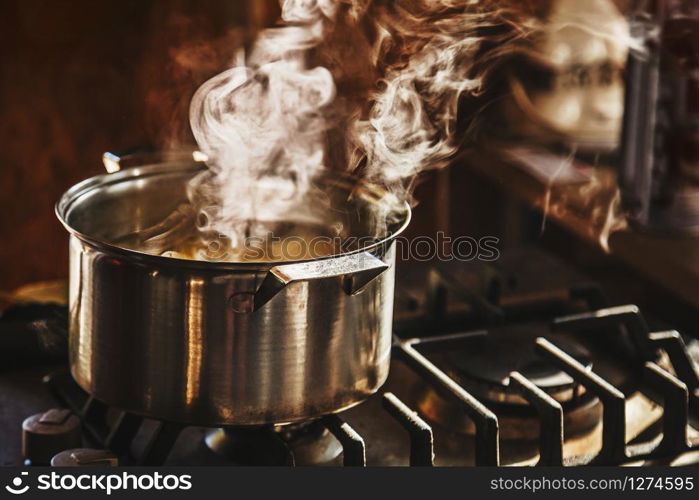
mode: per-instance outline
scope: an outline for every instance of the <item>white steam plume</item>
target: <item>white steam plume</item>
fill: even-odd
[[[240,246],[244,237],[252,235],[265,236],[274,223],[284,219],[285,213],[302,199],[315,175],[324,165],[324,133],[329,126],[323,111],[334,101],[335,85],[330,71],[321,67],[308,67],[307,51],[317,46],[337,13],[338,2],[334,0],[285,0],[282,5],[282,19],[287,25],[263,31],[258,38],[245,64],[234,67],[206,82],[194,95],[190,109],[191,127],[199,147],[207,156],[209,169],[194,180],[190,187],[190,199],[199,214],[198,221],[200,232],[214,236],[226,235],[232,248]]]
[[[474,69],[478,54],[486,40],[481,31],[505,22],[499,13],[506,10],[493,7],[490,1],[410,0],[403,3],[377,2],[388,6],[375,10],[376,36],[375,60],[383,75],[379,89],[374,93],[369,111],[363,118],[356,121],[351,132],[351,169],[359,169],[369,180],[383,184],[404,200],[409,198],[416,175],[425,169],[443,167],[459,148],[454,135],[460,101],[464,95],[477,95],[480,91],[484,75]]]
[[[486,134],[495,135],[505,131],[493,125],[502,112],[495,103],[503,65],[517,55],[537,56],[532,47],[542,34],[548,20],[541,10],[552,2],[533,0],[285,0],[282,5],[283,27],[262,31],[246,61],[204,83],[191,102],[190,124],[200,148],[209,157],[209,169],[192,183],[189,197],[198,213],[201,234],[228,235],[233,249],[240,246],[245,235],[264,236],[296,206],[301,205],[315,175],[325,167],[345,167],[370,181],[384,185],[398,200],[410,199],[414,178],[424,169],[441,167],[450,161],[464,141],[472,145]],[[379,82],[372,92],[364,85],[370,76]],[[321,60],[326,67],[313,67],[310,60]],[[328,148],[328,137],[336,137],[335,148]],[[340,91],[337,100],[334,74]],[[373,44],[373,52],[363,48]]]
[[[503,91],[500,82],[509,70],[508,63],[515,58],[541,58],[535,46],[546,32],[558,28],[545,11],[550,10],[555,3],[542,0],[405,0],[398,2],[375,0],[370,15],[375,26],[375,60],[382,75],[380,85],[374,93],[368,111],[356,121],[351,131],[351,169],[357,169],[373,181],[384,184],[404,198],[409,198],[415,176],[425,169],[441,167],[448,163],[463,144],[479,146],[478,141],[504,139],[507,132],[498,120],[503,114],[498,102],[510,91]],[[589,13],[582,5],[574,18],[565,19],[569,26],[606,26],[608,19],[596,17],[595,12]],[[601,38],[613,35],[616,46],[628,46],[634,41],[620,32],[594,34]],[[606,0],[594,0],[596,4],[612,4]]]

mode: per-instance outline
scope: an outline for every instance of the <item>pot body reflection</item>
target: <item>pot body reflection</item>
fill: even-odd
[[[82,183],[66,194],[56,210],[70,232],[70,364],[75,381],[97,399],[118,408],[151,417],[203,425],[253,425],[299,421],[348,408],[377,391],[387,377],[390,362],[395,250],[392,235],[379,244],[352,254],[296,264],[296,279],[285,282],[253,307],[256,297],[274,275],[291,276],[284,264],[256,263],[214,263],[166,258],[121,249],[87,235],[84,218],[114,213],[110,204],[127,192],[143,190],[137,199],[149,200],[147,184],[160,174],[125,171]],[[94,202],[108,176],[114,200]],[[176,183],[187,177],[187,167],[175,172]],[[349,287],[356,270],[361,287]],[[400,228],[408,223],[409,213],[407,207]],[[106,224],[90,221],[87,226]],[[334,260],[344,263],[338,270]],[[308,279],[302,273],[312,270]],[[317,263],[322,272],[313,271]],[[122,175],[123,181],[111,179]]]

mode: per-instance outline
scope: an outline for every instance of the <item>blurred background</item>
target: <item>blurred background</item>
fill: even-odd
[[[0,0],[0,231],[0,290],[11,290],[23,284],[67,277],[67,235],[54,216],[53,205],[65,190],[78,181],[102,172],[101,153],[139,147],[192,143],[187,120],[188,100],[199,85],[229,65],[237,48],[249,42],[260,28],[273,24],[280,14],[277,0],[116,0],[56,2],[51,0]],[[489,167],[497,162],[490,154],[471,153],[446,171],[425,175],[416,193],[417,207],[410,234],[433,234],[438,231],[475,236],[496,235],[501,239],[501,247],[548,239],[571,259],[585,246],[594,255],[603,255],[614,217],[608,216],[613,200],[602,197],[602,205],[582,203],[574,217],[550,217],[566,210],[550,210],[557,198],[547,173],[526,173]],[[541,130],[532,127],[519,130],[509,144],[529,146],[543,142]],[[638,2],[605,0],[594,4],[603,9],[613,4],[623,16]],[[594,175],[594,185],[587,183],[586,201],[596,197],[595,189],[605,185],[605,176]],[[697,299],[693,284],[683,277],[680,284],[683,300]],[[586,155],[594,166],[602,160],[616,161],[613,151]],[[666,247],[661,244],[640,251],[649,259],[665,252]],[[639,243],[633,238],[617,247],[635,255]],[[698,252],[681,242],[669,255]],[[566,1],[545,3],[551,12],[565,11]],[[547,105],[546,95],[539,101],[532,97],[535,107]],[[666,267],[656,272],[654,279],[668,275]],[[558,226],[567,228],[564,237],[556,233]],[[502,116],[516,105],[496,110]],[[567,190],[557,196],[570,202]],[[644,269],[644,259],[631,264]],[[673,269],[674,276],[685,273],[685,269]],[[532,75],[529,65],[519,69]],[[495,129],[488,135],[497,136],[501,129]],[[515,115],[511,121],[523,122]]]

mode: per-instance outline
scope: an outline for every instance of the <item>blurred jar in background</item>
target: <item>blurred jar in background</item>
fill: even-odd
[[[626,61],[630,37],[628,22],[611,0],[552,0],[544,11],[541,29],[533,37],[533,43],[521,52],[523,56],[508,74],[511,96],[506,102],[505,112],[510,119],[511,131],[514,135],[534,143],[556,143],[586,151],[610,151],[618,146],[623,115],[624,85],[622,73]]]

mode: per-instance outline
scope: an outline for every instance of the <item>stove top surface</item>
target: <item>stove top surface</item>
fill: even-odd
[[[397,271],[394,348],[391,372],[386,385],[367,401],[345,412],[302,424],[249,428],[212,429],[144,419],[106,406],[85,394],[72,380],[63,361],[23,364],[0,371],[0,464],[17,466],[25,461],[22,451],[22,421],[38,413],[39,431],[31,427],[27,447],[34,463],[49,461],[46,441],[38,434],[68,425],[62,414],[45,414],[51,408],[66,407],[81,418],[78,436],[60,437],[71,451],[56,458],[55,463],[145,464],[280,465],[486,465],[696,463],[699,459],[699,380],[692,356],[697,344],[647,317],[636,306],[609,304],[601,287],[549,255],[534,249],[505,255],[497,263],[452,263],[401,265]]]

